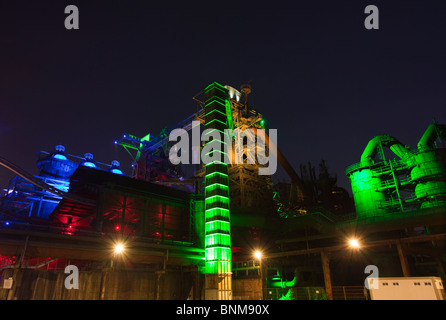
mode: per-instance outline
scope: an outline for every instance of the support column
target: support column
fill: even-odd
[[[142,221],[142,234],[144,237],[148,236],[148,211],[149,203],[148,199],[145,199],[144,201],[144,205]]]
[[[123,200],[122,209],[121,220],[121,224],[120,228],[121,228],[120,232],[122,236],[124,235],[125,225],[126,225],[125,221],[126,205],[127,197],[124,193]]]
[[[332,284],[331,281],[330,266],[329,268],[330,260],[328,255],[325,251],[321,251],[321,258],[323,271],[324,277],[325,287],[327,295],[327,299],[329,300],[333,300]]]
[[[229,199],[228,165],[225,159],[225,130],[229,127],[228,118],[233,115],[227,113],[228,89],[216,83],[211,83],[205,90],[205,131],[204,136],[206,144],[203,150],[205,154],[205,266],[205,300],[232,300],[232,274],[230,220]]]
[[[400,241],[398,241],[396,246],[397,246],[398,253],[400,261],[403,274],[404,277],[410,277],[410,269],[408,263],[407,258],[404,252]]]
[[[102,232],[103,226],[103,218],[104,198],[104,192],[105,192],[103,188],[100,188],[99,191],[99,196],[98,203],[96,211],[96,222],[94,227],[96,232]]]
[[[446,265],[441,255],[435,257],[435,261],[437,262],[438,266],[439,273],[441,278],[444,279],[446,279]]]
[[[161,230],[161,240],[164,241],[166,232],[165,227],[165,218],[167,211],[167,206],[164,202],[162,205],[162,213]]]
[[[259,264],[260,270],[260,274],[261,292],[261,299],[264,300],[266,299],[267,295],[266,293],[267,289],[267,263],[266,259],[260,259],[260,266]]]
[[[15,298],[16,288],[17,290],[17,285],[21,283],[22,281],[23,273],[22,268],[29,241],[30,236],[28,234],[25,239],[24,248],[23,246],[22,252],[20,256],[19,261],[16,262],[13,269],[13,276],[12,274],[13,282],[12,287],[8,292],[7,300],[11,300]]]

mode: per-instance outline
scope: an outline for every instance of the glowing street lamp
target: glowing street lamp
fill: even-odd
[[[261,260],[262,258],[262,252],[257,250],[257,251],[254,252],[254,256],[256,259]]]
[[[361,247],[359,240],[355,238],[353,238],[349,240],[349,246],[352,248],[357,249]]]
[[[115,254],[119,254],[123,252],[124,250],[124,246],[121,244],[116,244],[114,251]]]
[[[264,292],[266,289],[265,285],[266,279],[262,278],[264,277],[263,270],[262,257],[263,255],[261,251],[257,250],[254,253],[254,257],[258,260],[259,260],[260,281],[261,285],[261,295],[262,301],[264,298]]]

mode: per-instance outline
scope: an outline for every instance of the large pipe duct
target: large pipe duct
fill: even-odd
[[[434,123],[435,124],[430,124],[421,138],[417,145],[419,152],[424,151],[432,148],[433,143],[437,140],[438,137],[443,137],[441,138],[446,139],[446,125],[441,125]]]
[[[393,137],[386,135],[375,136],[372,140],[370,140],[365,149],[361,157],[361,165],[364,166],[374,165],[374,158],[379,150],[378,148],[381,146],[384,146],[388,148],[396,155],[401,159],[404,159],[408,157],[412,154],[403,144]]]

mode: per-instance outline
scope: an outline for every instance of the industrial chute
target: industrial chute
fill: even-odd
[[[269,152],[273,152],[273,156],[274,156],[285,171],[291,180],[291,188],[290,193],[289,204],[292,205],[296,204],[296,203],[304,201],[303,192],[302,193],[303,187],[303,183],[301,179],[295,171],[294,169],[280,150],[271,140],[267,133],[265,131],[264,136],[264,143]],[[257,138],[263,138],[263,136],[258,133],[257,128],[252,128]]]

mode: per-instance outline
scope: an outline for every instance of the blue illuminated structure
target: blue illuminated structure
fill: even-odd
[[[37,187],[25,179],[18,175],[10,181],[8,188],[7,196],[4,200],[2,208],[11,211],[20,213],[32,217],[47,219],[49,215],[55,208],[60,203],[61,197],[52,193]],[[70,183],[69,179],[79,165],[67,157],[64,146],[59,145],[55,147],[55,152],[51,154],[45,153],[44,157],[39,157],[37,164],[39,171],[39,175],[33,176],[46,184],[65,192],[68,192]]]
[[[117,161],[115,160],[111,163],[112,165],[108,171],[114,173],[114,174],[118,174],[123,175],[123,172],[119,169],[120,163]]]
[[[59,180],[64,180],[68,181],[70,176],[72,175],[77,168],[78,164],[73,161],[69,160],[65,153],[65,147],[61,145],[57,145],[54,153],[48,155],[41,158],[37,161],[37,165],[40,171],[39,176],[51,178]]]
[[[91,153],[87,153],[83,156],[85,157],[85,161],[81,162],[80,165],[93,168],[97,168],[97,166],[93,161],[93,155]]]
[[[65,154],[65,147],[61,145],[57,145],[54,152],[50,154],[46,152],[40,152],[37,164],[40,173],[34,177],[51,186],[68,193],[70,186],[70,178],[79,166],[83,166],[97,170],[101,170],[98,164],[108,167],[107,171],[115,174],[124,175],[122,171],[119,169],[120,163],[116,160],[110,165],[94,162],[92,153],[86,153],[83,157],[79,157]],[[18,175],[10,181],[1,209],[11,212],[19,213],[27,216],[48,219],[50,215],[61,201],[61,197],[50,192],[37,187],[25,179]]]
[[[86,161],[80,164],[83,166],[85,166],[89,167],[94,168],[98,167],[92,162]]]
[[[59,154],[55,154],[52,156],[54,159],[63,160],[68,160],[68,159],[65,155]]]

